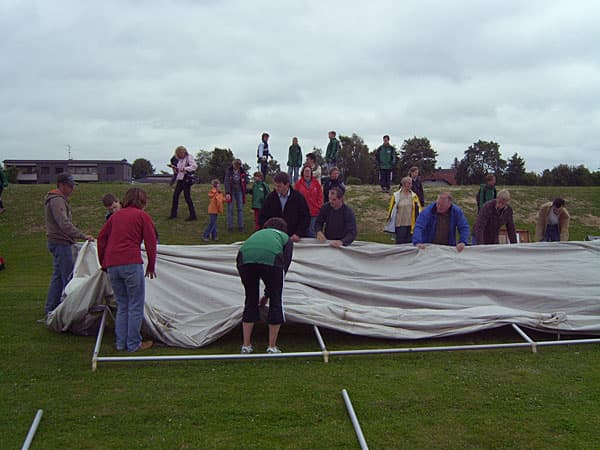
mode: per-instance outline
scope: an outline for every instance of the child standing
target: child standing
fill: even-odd
[[[105,218],[106,221],[117,211],[121,209],[121,205],[119,201],[113,194],[109,193],[104,195],[102,200],[103,204],[107,211]]]
[[[217,215],[224,212],[223,203],[224,199],[223,195],[219,189],[220,187],[220,182],[217,178],[211,181],[212,187],[208,194],[209,198],[208,211],[209,219],[209,223],[203,234],[202,239],[204,241],[209,241],[211,237],[213,241],[217,241]]]
[[[254,182],[252,187],[248,188],[247,192],[253,196],[252,204],[252,208],[254,211],[255,231],[258,231],[260,229],[259,220],[260,211],[262,208],[265,199],[269,193],[269,188],[265,181],[264,181],[262,172],[258,171],[254,173]]]

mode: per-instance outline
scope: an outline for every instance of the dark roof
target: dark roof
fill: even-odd
[[[439,169],[434,171],[431,175],[422,177],[422,182],[430,182],[441,181],[445,182],[450,185],[456,185],[456,169]]]

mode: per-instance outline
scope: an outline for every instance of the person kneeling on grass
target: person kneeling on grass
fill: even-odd
[[[142,341],[141,332],[144,311],[145,287],[143,264],[140,247],[143,240],[148,260],[145,276],[151,279],[155,278],[156,246],[156,234],[154,224],[151,218],[144,210],[147,199],[145,191],[138,188],[132,188],[126,192],[122,209],[115,212],[103,227],[98,236],[98,256],[102,269],[107,271],[117,304],[117,313],[115,321],[116,349],[132,352],[152,347],[153,341]]]
[[[241,353],[251,353],[255,350],[251,343],[251,336],[254,325],[259,319],[259,302],[260,280],[262,279],[265,285],[265,291],[269,293],[269,309],[267,322],[269,329],[269,341],[267,353],[282,353],[277,346],[277,339],[281,324],[285,321],[282,304],[283,281],[291,262],[293,250],[293,241],[287,234],[287,224],[285,220],[277,216],[266,221],[262,229],[251,235],[242,245],[237,256],[237,267],[245,292],[245,303],[242,326],[243,330],[243,344],[241,348]]]

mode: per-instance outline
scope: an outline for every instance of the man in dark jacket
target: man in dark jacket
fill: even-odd
[[[501,190],[498,194],[496,199],[486,202],[481,210],[473,227],[473,234],[477,244],[499,244],[499,231],[502,225],[506,226],[508,238],[511,243],[516,243],[517,241],[512,209],[509,205],[510,199],[510,194],[508,190]]]
[[[397,156],[395,147],[390,144],[390,138],[388,134],[383,137],[383,143],[376,151],[376,160],[379,171],[380,185],[383,192],[389,192],[390,188],[391,174],[396,165]]]
[[[329,240],[332,247],[348,246],[355,240],[357,233],[357,229],[355,215],[352,209],[343,202],[343,191],[338,187],[333,187],[329,192],[329,202],[323,205],[316,220],[316,231],[317,239],[322,242]]]
[[[414,166],[409,169],[409,175],[412,180],[412,186],[411,190],[416,193],[419,198],[421,205],[425,205],[424,191],[419,175],[419,167]]]
[[[290,178],[288,174],[284,172],[279,172],[274,178],[275,190],[270,193],[265,200],[259,216],[259,223],[261,228],[267,220],[273,217],[281,217],[287,222],[287,232],[293,242],[298,242],[300,238],[307,235],[308,229],[310,222],[310,215],[307,203],[304,197],[290,186]]]

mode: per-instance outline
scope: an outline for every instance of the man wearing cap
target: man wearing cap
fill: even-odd
[[[90,241],[94,239],[91,235],[87,235],[73,225],[71,208],[68,202],[69,197],[72,193],[76,183],[70,174],[64,173],[57,176],[57,188],[48,191],[45,201],[45,223],[48,249],[52,255],[54,269],[49,288],[45,308],[45,317],[59,305],[64,288],[71,278],[74,264],[71,246],[79,239],[85,239]]]

